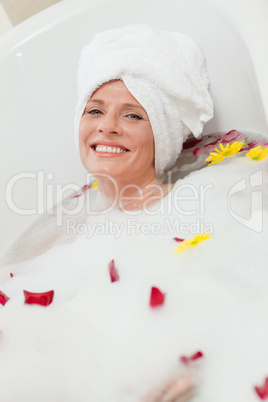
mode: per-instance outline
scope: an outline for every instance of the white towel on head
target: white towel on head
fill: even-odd
[[[202,133],[204,124],[213,117],[213,103],[208,90],[208,80],[204,57],[200,49],[192,39],[185,35],[177,32],[167,32],[153,29],[145,25],[137,24],[107,31],[97,34],[91,42],[83,49],[79,64],[78,75],[78,101],[75,120],[75,137],[78,146],[78,139],[79,123],[86,104],[94,91],[104,83],[114,79],[121,79],[131,93],[147,112],[153,130],[155,143],[155,163],[156,175],[160,178],[166,170],[174,165],[184,142],[191,132],[196,138]]]

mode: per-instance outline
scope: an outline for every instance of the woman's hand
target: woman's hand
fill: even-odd
[[[193,378],[194,376],[192,372],[190,373],[186,373],[182,374],[178,377],[174,377],[168,381],[164,387],[158,391],[151,392],[142,398],[140,402],[186,402],[190,401],[194,391],[194,387]]]

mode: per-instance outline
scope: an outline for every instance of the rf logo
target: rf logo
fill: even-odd
[[[253,190],[251,191],[250,204],[250,217],[247,219],[236,212],[233,211],[231,204],[231,198],[236,194],[244,190],[247,190],[247,186],[246,179],[243,179],[234,185],[228,194],[228,210],[232,217],[238,222],[244,226],[256,232],[261,232],[263,228],[263,192],[260,188],[262,186],[263,182],[262,170],[261,170],[249,176],[251,190],[257,187],[260,189]]]

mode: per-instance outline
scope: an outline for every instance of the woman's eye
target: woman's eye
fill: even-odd
[[[103,113],[99,110],[97,109],[90,109],[92,110],[88,110],[87,113],[90,114],[95,115]]]
[[[135,119],[139,120],[143,119],[138,115],[134,114],[129,114],[128,117],[132,118],[130,119]]]

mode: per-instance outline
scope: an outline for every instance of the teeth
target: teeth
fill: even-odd
[[[110,146],[108,147],[100,145],[96,145],[98,146],[95,146],[95,151],[99,152],[116,153],[121,153],[126,152],[126,150],[119,147],[110,147]]]

